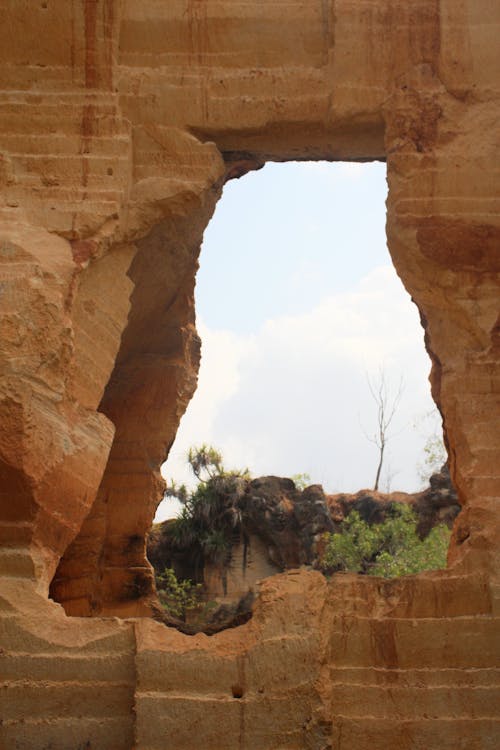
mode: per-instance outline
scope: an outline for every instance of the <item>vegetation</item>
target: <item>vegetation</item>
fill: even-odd
[[[319,563],[320,567],[324,572],[347,571],[382,576],[387,578],[418,573],[425,570],[445,568],[450,535],[450,530],[443,524],[436,526],[425,539],[421,540],[417,533],[417,519],[415,513],[409,506],[393,503],[389,509],[386,520],[382,523],[370,525],[362,519],[357,511],[352,511],[342,524],[341,533],[329,533],[325,535],[326,547]]]
[[[427,484],[431,475],[439,471],[448,458],[445,446],[444,445],[442,435],[436,433],[428,437],[424,445],[424,461],[418,466],[420,478],[423,484]]]
[[[249,476],[248,471],[226,471],[223,466],[221,454],[212,447],[205,445],[189,449],[188,462],[199,483],[194,491],[189,492],[185,486],[178,487],[173,483],[167,487],[166,494],[177,498],[183,505],[181,513],[169,527],[169,534],[172,545],[180,549],[190,547],[193,551],[193,559],[198,560],[199,564],[205,559],[221,563],[226,562],[231,550],[231,542],[235,532],[241,528],[242,516],[239,502],[243,496]]]
[[[311,476],[306,472],[298,473],[291,476],[291,479],[294,483],[297,490],[302,491],[311,485]]]
[[[423,460],[418,463],[418,474],[423,486],[427,486],[430,476],[435,473],[439,472],[448,459],[447,451],[443,439],[443,432],[441,415],[435,408],[421,415],[416,419],[414,427],[425,437],[425,441],[423,451]]]
[[[200,603],[200,594],[201,584],[195,584],[188,580],[179,581],[173,569],[171,568],[165,568],[162,574],[156,574],[156,586],[159,599],[165,611],[177,618],[184,620],[188,611],[197,608]]]
[[[208,561],[224,567],[229,563],[234,537],[244,531],[245,522],[242,502],[249,478],[248,471],[225,471],[220,452],[209,446],[203,445],[189,450],[188,461],[198,481],[196,488],[190,492],[184,485],[179,487],[172,483],[167,489],[167,495],[177,497],[183,505],[180,515],[166,527],[170,547],[182,551],[189,549],[193,568],[192,576],[196,582],[203,579],[203,565]],[[393,502],[388,508],[383,523],[368,524],[355,509],[344,519],[339,532],[324,534],[324,551],[317,564],[327,574],[339,571],[349,571],[363,574],[393,577],[417,573],[425,570],[445,568],[450,535],[449,529],[443,524],[433,528],[426,538],[420,539],[417,532],[417,516],[410,506]],[[166,568],[157,578],[157,586],[162,604],[173,615],[184,618],[187,611],[199,605],[199,585],[187,580],[177,580],[173,568]],[[311,479],[304,474],[293,477],[298,489],[303,489]],[[396,398],[388,412],[391,418],[398,400]],[[382,433],[388,420],[382,415]]]

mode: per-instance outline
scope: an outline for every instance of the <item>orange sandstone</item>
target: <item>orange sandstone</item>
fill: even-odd
[[[115,750],[206,747],[270,750],[395,748],[491,750],[498,745],[498,635],[500,376],[497,45],[500,10],[492,0],[250,0],[244,3],[231,0],[47,0],[34,3],[3,0],[0,34],[0,264],[1,358],[0,409],[1,563],[0,610],[3,746],[27,749],[82,747]],[[394,266],[419,309],[431,358],[433,395],[442,412],[453,477],[464,509],[456,524],[447,572],[390,582],[339,576],[329,586],[318,573],[287,574],[266,580],[252,622],[212,637],[186,637],[146,618],[154,597],[144,541],[163,487],[158,469],[196,384],[200,345],[194,325],[193,288],[200,241],[225,181],[274,159],[387,160],[388,180],[387,233]]]

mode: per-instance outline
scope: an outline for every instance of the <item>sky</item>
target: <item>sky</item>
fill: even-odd
[[[321,483],[326,492],[352,492],[373,486],[379,450],[370,440],[375,432],[377,407],[368,385],[376,386],[383,371],[391,401],[403,383],[401,398],[391,427],[380,489],[414,491],[422,487],[419,471],[426,438],[440,428],[428,384],[430,362],[426,353],[418,313],[392,266],[385,238],[386,167],[381,163],[366,164],[295,162],[283,164],[270,163],[260,170],[228,183],[204,236],[196,285],[197,328],[202,340],[202,357],[198,389],[187,410],[163,471],[164,478],[194,485],[185,459],[189,447],[208,443],[221,451],[226,469],[249,469],[253,476],[309,474],[312,483]],[[160,504],[156,521],[176,513],[175,501],[169,500]]]

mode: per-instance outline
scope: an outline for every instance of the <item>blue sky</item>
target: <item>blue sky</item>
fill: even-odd
[[[209,327],[247,333],[255,332],[266,320],[282,315],[307,312],[324,296],[350,288],[368,271],[388,262],[388,252],[385,243],[385,202],[386,196],[385,165],[380,163],[365,165],[340,163],[335,165],[325,163],[268,163],[264,168],[226,186],[222,199],[205,233],[197,284],[197,303],[200,316]]]
[[[249,468],[253,475],[274,474],[285,476],[306,472],[330,492],[349,492],[373,485],[377,459],[376,447],[367,439],[375,429],[376,407],[370,395],[367,378],[375,382],[382,367],[394,393],[403,377],[404,390],[394,423],[381,489],[417,490],[420,486],[418,464],[422,461],[425,437],[439,426],[437,417],[422,422],[423,416],[433,409],[428,380],[430,363],[423,346],[423,334],[416,309],[395,273],[385,243],[385,164],[330,164],[322,162],[273,164],[228,184],[204,236],[196,288],[197,324],[202,340],[202,360],[198,390],[188,409],[163,472],[166,479],[189,480],[185,457],[188,447],[207,442],[222,450],[227,468]],[[172,506],[162,502],[156,520],[172,513]]]

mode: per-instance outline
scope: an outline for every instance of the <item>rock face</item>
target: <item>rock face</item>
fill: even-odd
[[[323,534],[334,529],[324,493],[320,485],[313,485],[300,492],[291,479],[269,476],[251,480],[240,479],[241,488],[237,506],[239,521],[232,527],[227,539],[228,547],[222,555],[218,554],[215,559],[200,545],[182,540],[180,544],[172,534],[172,519],[154,527],[148,537],[147,556],[157,573],[162,573],[165,567],[172,567],[179,579],[188,579],[203,584],[203,598],[209,601],[213,600],[234,605],[256,587],[257,582],[268,576],[304,565],[312,565],[317,557],[317,544]],[[233,501],[228,497],[227,506]]]
[[[451,481],[447,464],[444,464],[440,471],[433,474],[429,481],[429,487],[418,493],[411,494],[399,492],[384,493],[367,490],[362,490],[354,494],[339,494],[327,496],[326,500],[330,514],[337,529],[350,510],[358,511],[362,519],[369,523],[377,523],[385,520],[385,511],[388,505],[394,502],[402,503],[410,505],[417,515],[418,521],[417,531],[423,539],[435,525],[444,523],[451,528],[460,511],[460,506],[456,490]]]
[[[3,704],[2,745],[27,749],[81,747],[119,750],[193,747],[192,731],[212,748],[355,748],[427,748],[491,750],[498,745],[498,682],[499,460],[499,248],[497,132],[498,114],[497,40],[500,10],[492,0],[327,0],[236,3],[232,0],[46,0],[35,3],[3,0],[0,33],[0,197],[1,367],[0,402],[1,567],[0,612]],[[317,573],[288,574],[268,580],[250,623],[212,638],[183,636],[147,619],[154,599],[151,570],[145,559],[145,537],[162,490],[159,468],[196,384],[200,345],[194,326],[193,287],[200,239],[225,182],[270,160],[311,159],[386,160],[388,173],[387,234],[394,266],[419,309],[431,358],[433,395],[443,415],[451,473],[463,509],[455,526],[447,572],[387,583],[337,576],[329,587]]]
[[[173,568],[179,579],[189,579],[203,585],[203,598],[209,601],[214,600],[235,606],[247,594],[256,590],[261,579],[269,576],[305,565],[317,568],[324,546],[323,537],[326,532],[340,531],[343,520],[355,509],[368,524],[383,522],[392,503],[405,503],[413,508],[417,516],[419,534],[423,539],[436,524],[446,523],[450,529],[460,510],[456,491],[451,482],[446,463],[439,472],[432,475],[428,489],[414,494],[395,492],[387,494],[366,490],[353,494],[325,495],[321,485],[312,485],[300,491],[291,479],[272,476],[240,481],[243,486],[238,504],[240,522],[233,530],[229,540],[230,547],[221,559],[212,562],[209,556],[203,554],[203,548],[195,549],[193,544],[179,543],[171,535],[173,518],[155,526],[147,540],[147,556],[157,573],[162,573],[165,567]]]
[[[277,568],[282,570],[312,563],[315,557],[315,546],[317,539],[324,533],[334,529],[325,500],[325,496],[320,485],[313,485],[299,492],[291,479],[272,477],[263,477],[250,482],[245,498],[244,513],[250,531],[264,542],[268,550],[267,555]]]

